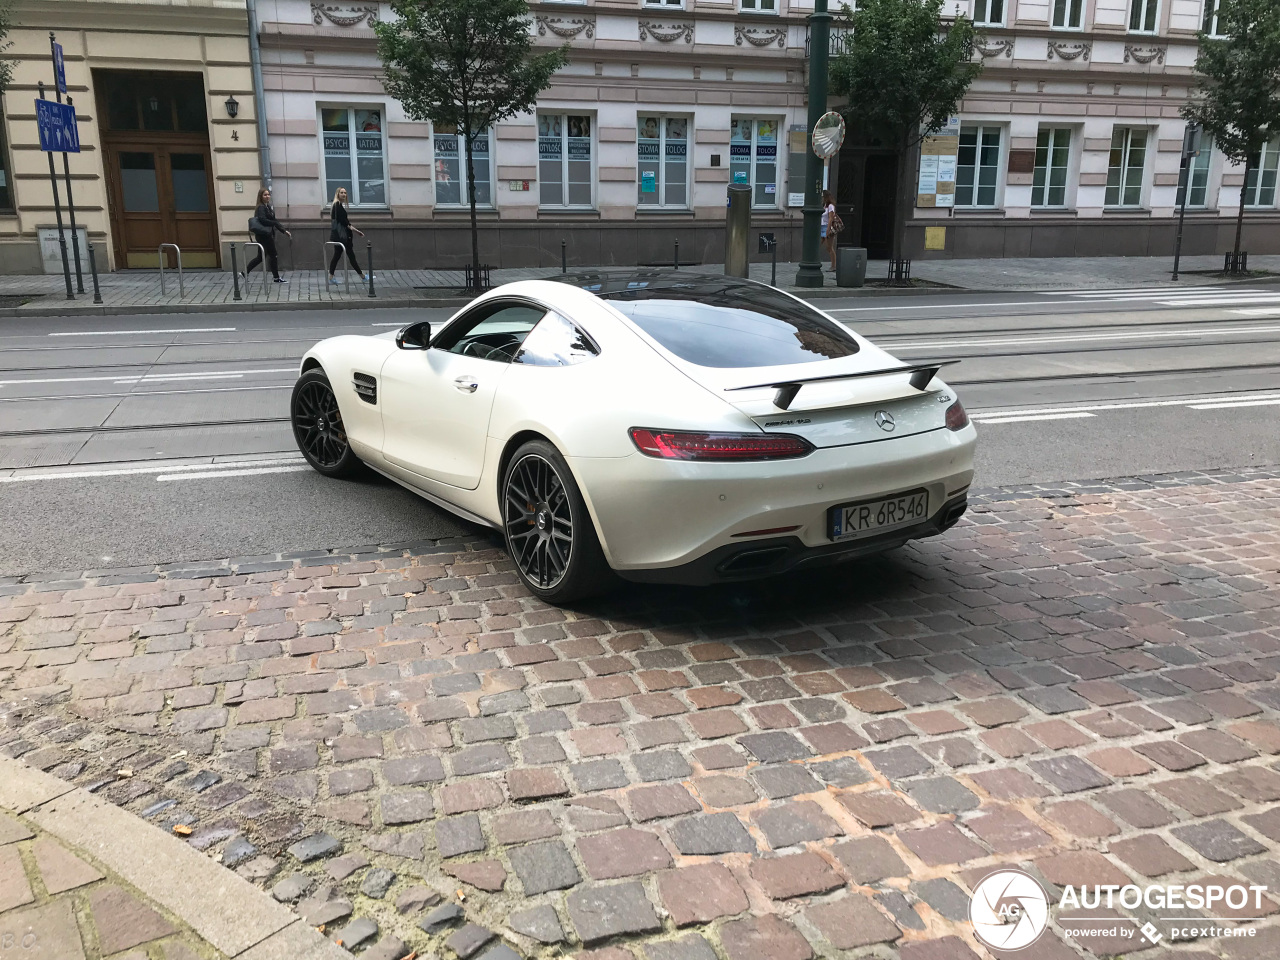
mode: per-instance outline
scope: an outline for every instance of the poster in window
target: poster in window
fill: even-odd
[[[777,138],[777,125],[775,121],[769,120],[760,120],[757,126],[757,139],[760,144],[776,144]]]
[[[731,121],[731,140],[736,141],[750,141],[750,135],[751,121],[736,118]]]
[[[748,184],[748,173],[745,171],[735,171],[733,174],[733,182],[736,184]]]
[[[568,116],[568,136],[571,138],[589,138],[591,135],[591,118],[586,116]]]
[[[642,193],[656,193],[656,177],[654,172],[650,171],[643,171],[641,179],[641,187]]]
[[[381,111],[377,110],[356,110],[356,129],[360,132],[367,132],[380,133],[382,130],[382,124]]]
[[[641,139],[655,140],[659,138],[659,122],[657,117],[647,117],[640,120],[638,134]]]
[[[666,135],[668,139],[679,140],[685,140],[687,136],[687,126],[688,122],[687,118],[667,118],[667,126]]]
[[[543,138],[558,138],[562,136],[562,117],[559,115],[542,115],[539,119],[539,136]]]

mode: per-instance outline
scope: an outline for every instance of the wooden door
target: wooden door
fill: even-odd
[[[159,266],[159,244],[172,242],[181,248],[184,267],[217,267],[220,261],[214,212],[210,156],[207,145],[196,143],[165,143],[148,140],[131,141],[121,140],[106,144],[116,261],[119,265],[132,268]],[[167,266],[177,266],[172,251],[167,251]]]
[[[889,259],[892,255],[893,233],[897,184],[897,157],[893,154],[871,154],[867,156],[863,184],[862,244],[868,251],[868,259]]]

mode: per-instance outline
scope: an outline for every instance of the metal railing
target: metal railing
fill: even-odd
[[[349,273],[350,275],[349,260],[346,255],[346,250],[345,245],[337,241],[325,241],[323,245],[322,269],[326,274],[328,270],[329,259],[328,250],[329,247],[337,247],[342,258],[344,273],[344,289],[346,293],[350,293]]]
[[[250,261],[247,254],[248,247],[255,247],[259,249],[261,260],[261,287],[260,294],[265,297],[267,290],[267,279],[268,265],[265,258],[265,247],[260,243],[252,241],[248,241],[243,244],[245,251],[246,260],[245,283],[245,290],[246,296],[249,292],[251,283],[251,276],[247,268]]]
[[[165,249],[172,249],[176,254],[180,299],[185,296],[185,290],[183,274],[181,251],[177,244],[171,243],[161,243],[158,248],[160,285],[162,295],[166,294],[165,277]]]

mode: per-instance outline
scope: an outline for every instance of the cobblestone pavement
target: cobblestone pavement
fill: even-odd
[[[543,606],[521,590],[504,554],[487,538],[0,580],[0,748],[164,826],[191,825],[190,844],[267,889],[365,958],[589,955],[598,960],[805,960],[813,956],[956,960],[988,955],[967,924],[968,891],[996,865],[1020,865],[1055,890],[1067,884],[1200,882],[1212,876],[1280,889],[1280,687],[1280,472],[1160,477],[1058,490],[983,491],[967,518],[942,537],[802,580],[713,589],[633,588],[570,611]],[[1257,935],[1179,941],[1157,911],[1119,911],[1124,937],[1067,935],[1061,915],[1034,951],[1037,960],[1139,953],[1146,960],[1258,960],[1280,956],[1274,892],[1220,925]],[[1163,936],[1158,948],[1135,933],[1149,919]]]
[[[138,890],[94,862],[84,850],[74,850],[48,835],[29,819],[0,813],[0,958],[18,960],[93,960],[114,956],[127,960],[224,960],[225,955],[212,947],[178,918],[149,902]]]
[[[99,280],[105,308],[196,306],[247,309],[263,304],[392,306],[420,300],[454,296],[465,283],[462,270],[418,270],[375,270],[375,300],[352,273],[350,287],[331,284],[322,270],[285,270],[289,284],[264,283],[258,274],[241,287],[241,300],[236,302],[230,272],[212,270],[188,272],[185,277],[185,294],[180,297],[176,272],[166,271],[167,294],[161,292],[159,274],[150,270],[103,274]],[[952,260],[915,261],[912,270],[917,279],[963,289],[988,290],[1050,290],[1167,284],[1171,267],[1169,258],[1087,258]],[[69,304],[62,275],[0,276],[0,296],[36,296],[16,313],[93,309],[91,282],[86,278],[86,294]],[[1221,257],[1185,257],[1181,263],[1188,282],[1198,285],[1224,282],[1221,277],[1191,273],[1221,269]],[[558,269],[552,267],[495,269],[492,273],[493,284],[554,276]],[[792,286],[798,263],[777,264],[777,277],[781,288],[807,294],[813,291]],[[1254,270],[1280,272],[1280,256],[1257,256],[1250,261]],[[770,263],[752,263],[751,278],[766,283],[772,280]],[[886,275],[887,262],[870,262],[867,277],[876,280]],[[704,273],[722,273],[723,264],[706,264],[689,268]],[[831,273],[826,273],[826,294],[836,293]],[[572,271],[623,268],[573,266]],[[843,289],[839,295],[849,295],[854,291]]]

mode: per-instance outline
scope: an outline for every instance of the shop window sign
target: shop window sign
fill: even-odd
[[[470,205],[466,167],[466,143],[454,126],[438,125],[434,128],[433,145],[435,158],[434,171],[436,202],[439,206]],[[493,206],[491,147],[489,134],[487,130],[472,137],[472,157],[475,179],[476,202],[478,206]]]
[[[383,130],[383,110],[371,108],[322,108],[321,117],[327,201],[334,196],[338,188],[347,188],[351,206],[383,206],[387,204]]]

